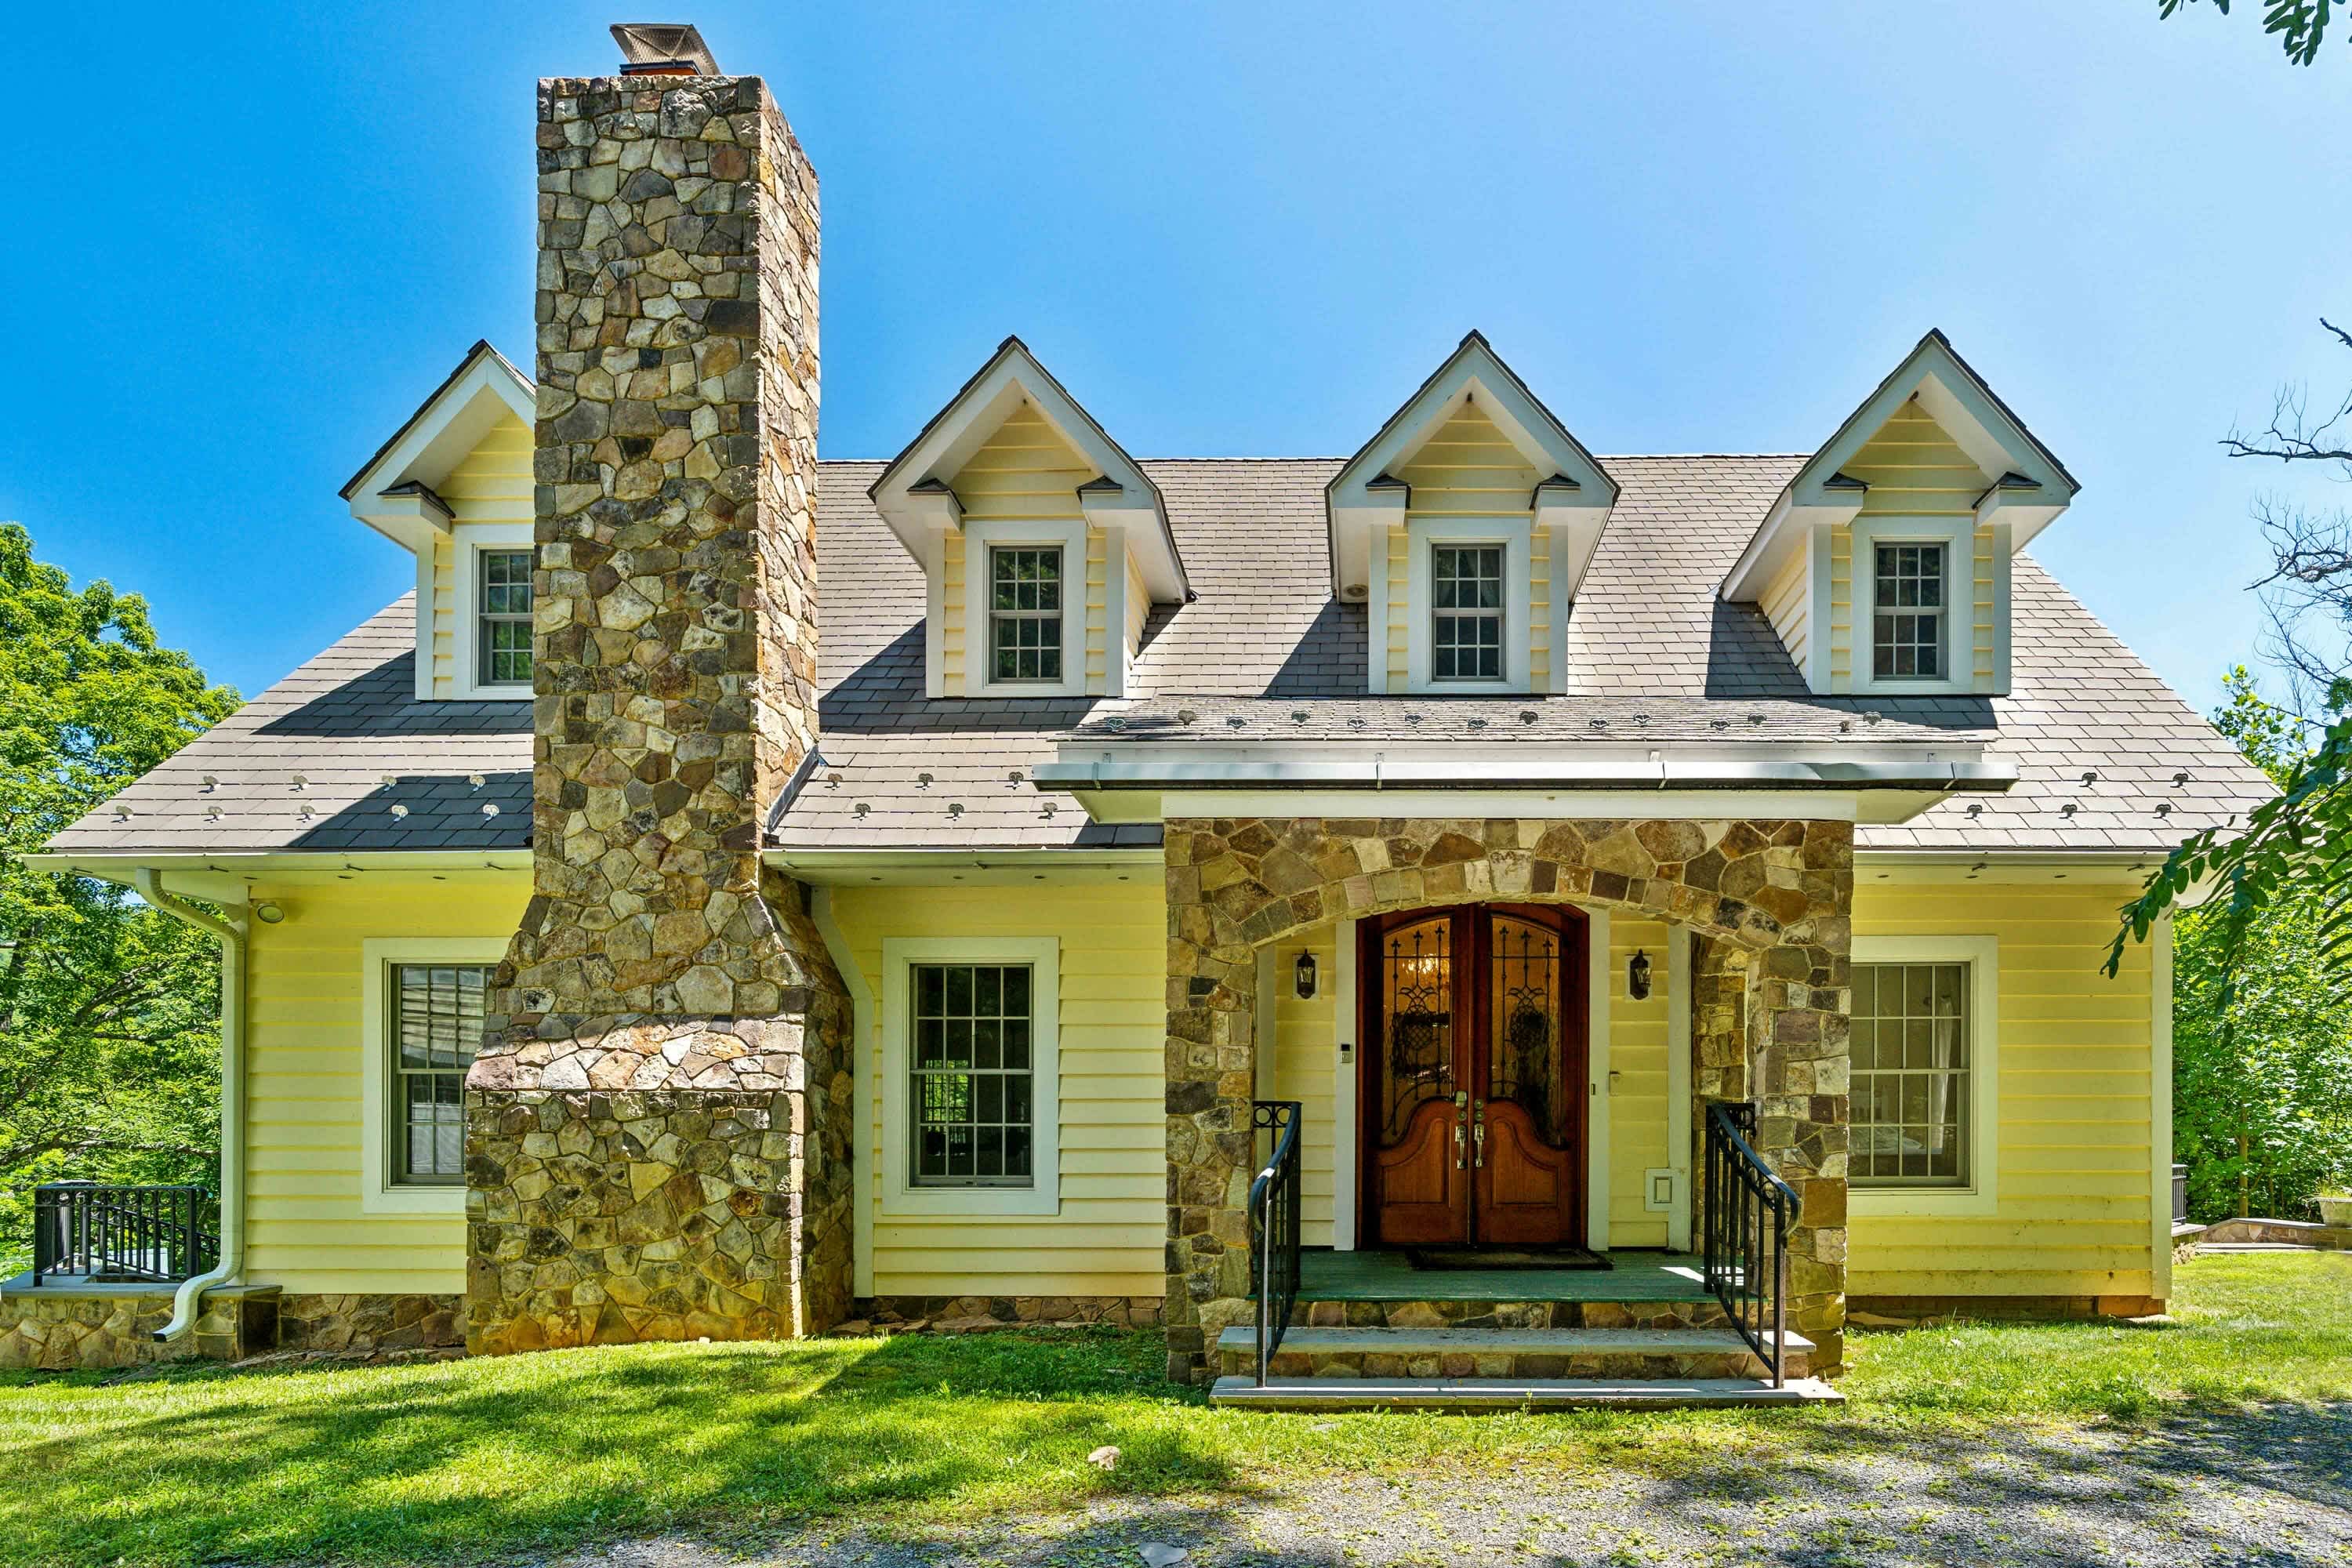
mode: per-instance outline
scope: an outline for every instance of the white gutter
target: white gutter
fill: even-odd
[[[242,921],[225,921],[193,907],[163,889],[160,873],[150,867],[133,871],[134,885],[143,900],[167,914],[217,937],[222,942],[220,1251],[215,1268],[182,1282],[176,1290],[172,1319],[152,1335],[157,1343],[177,1340],[192,1330],[202,1293],[232,1279],[241,1268],[244,1227],[245,1125],[243,1100],[243,1020],[245,995],[245,927]]]
[[[1705,755],[1564,758],[1553,748],[1524,747],[1525,755],[1306,755],[1282,759],[1223,755],[1196,747],[1102,752],[1088,761],[1061,760],[1035,765],[1031,777],[1038,786],[1084,790],[1243,788],[1418,787],[1481,790],[1536,787],[1652,789],[1815,787],[2001,792],[2017,781],[2016,766],[2007,759],[1942,755],[1832,761],[1792,758],[1738,760]]]

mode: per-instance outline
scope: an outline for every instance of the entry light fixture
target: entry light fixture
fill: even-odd
[[[1627,989],[1629,996],[1634,1000],[1647,999],[1652,990],[1652,964],[1644,951],[1638,951],[1629,962],[1627,972]]]
[[[1318,977],[1316,958],[1311,951],[1302,951],[1295,963],[1295,994],[1299,1000],[1312,999],[1317,994]]]
[[[282,922],[287,917],[283,908],[274,901],[263,900],[254,903],[251,910],[254,918],[265,924],[275,925]]]

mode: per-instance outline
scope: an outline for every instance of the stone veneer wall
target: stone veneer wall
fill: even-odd
[[[79,1289],[68,1284],[10,1290],[0,1301],[0,1368],[51,1371],[130,1368],[184,1359],[233,1361],[276,1348],[278,1303],[275,1290],[215,1291],[206,1295],[191,1331],[172,1343],[158,1343],[153,1337],[172,1318],[174,1295],[173,1288],[135,1291]]]
[[[368,1352],[446,1347],[463,1343],[463,1296],[445,1293],[388,1293],[364,1294],[291,1293],[278,1297],[275,1348],[287,1351]]]
[[[496,979],[486,1040],[468,1079],[468,1348],[484,1352],[628,1338],[771,1336],[817,1331],[845,1312],[850,1292],[848,1000],[793,885],[762,874],[763,817],[814,742],[817,706],[814,552],[818,226],[814,172],[758,78],[548,79],[539,84],[539,400],[535,443],[534,893]]]
[[[1165,1122],[1169,1164],[1166,1307],[1171,1377],[1195,1381],[1209,1369],[1208,1347],[1222,1328],[1248,1320],[1246,1191],[1255,1168],[1250,1104],[1255,1089],[1256,950],[1306,928],[1391,910],[1493,899],[1570,901],[1684,923],[1702,938],[1695,1092],[1759,1101],[1759,1148],[1801,1194],[1804,1213],[1791,1237],[1791,1325],[1815,1342],[1815,1370],[1834,1370],[1842,1355],[1852,881],[1852,826],[1806,821],[1586,821],[1300,817],[1171,819],[1165,826],[1169,932]]]

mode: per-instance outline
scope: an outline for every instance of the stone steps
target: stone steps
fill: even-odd
[[[1508,1379],[1518,1382],[1669,1380],[1712,1381],[1765,1378],[1770,1370],[1729,1327],[1605,1329],[1446,1327],[1422,1328],[1367,1327],[1309,1327],[1286,1330],[1269,1371],[1286,1384],[1339,1379],[1361,1382]],[[1255,1342],[1253,1328],[1234,1325],[1220,1332],[1216,1346],[1221,1372],[1247,1377],[1255,1371]],[[1787,1377],[1801,1379],[1810,1373],[1811,1341],[1791,1331],[1783,1338]]]
[[[1373,1300],[1313,1298],[1303,1292],[1291,1310],[1292,1328],[1389,1328],[1406,1330],[1456,1328],[1485,1330],[1556,1329],[1560,1330],[1696,1329],[1727,1327],[1729,1320],[1712,1296],[1691,1300],[1589,1300],[1412,1299]]]
[[[1220,1376],[1211,1390],[1211,1403],[1223,1406],[1296,1411],[1336,1411],[1392,1408],[1472,1411],[1583,1407],[1668,1408],[1696,1406],[1787,1405],[1843,1403],[1843,1395],[1819,1379],[1792,1378],[1780,1389],[1753,1378],[1643,1379],[1414,1378],[1411,1377],[1273,1379],[1262,1386],[1244,1375]]]

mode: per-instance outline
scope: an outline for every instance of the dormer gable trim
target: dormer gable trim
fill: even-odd
[[[1555,554],[1556,592],[1571,595],[1620,490],[1615,480],[1500,357],[1481,333],[1474,330],[1326,486],[1327,522],[1333,595],[1360,600],[1371,575],[1373,531],[1402,520],[1411,505],[1411,487],[1396,476],[1465,401],[1475,401],[1535,471],[1553,476],[1537,484],[1529,500],[1537,526],[1570,530],[1569,549]]]
[[[339,492],[355,518],[414,552],[427,548],[434,532],[447,532],[456,513],[435,489],[500,420],[510,416],[531,426],[537,417],[536,391],[530,380],[486,341],[478,340],[452,371]]]
[[[1915,399],[1979,470],[1994,479],[1978,502],[1978,521],[2008,524],[2011,550],[2020,549],[2070,504],[2080,487],[2070,473],[1955,350],[1940,330],[1931,329],[1784,488],[1717,592],[1727,601],[1755,603],[1779,574],[1807,529],[1824,524],[1850,523],[1860,511],[1868,486],[1841,471],[1905,404]]]
[[[1190,587],[1160,489],[1135,461],[1039,363],[1018,337],[1009,337],[867,489],[869,497],[898,541],[919,563],[929,563],[933,539],[963,527],[963,509],[948,482],[1024,401],[1096,473],[1075,489],[1077,501],[1090,525],[1122,529],[1147,590],[1154,603],[1184,601]]]

